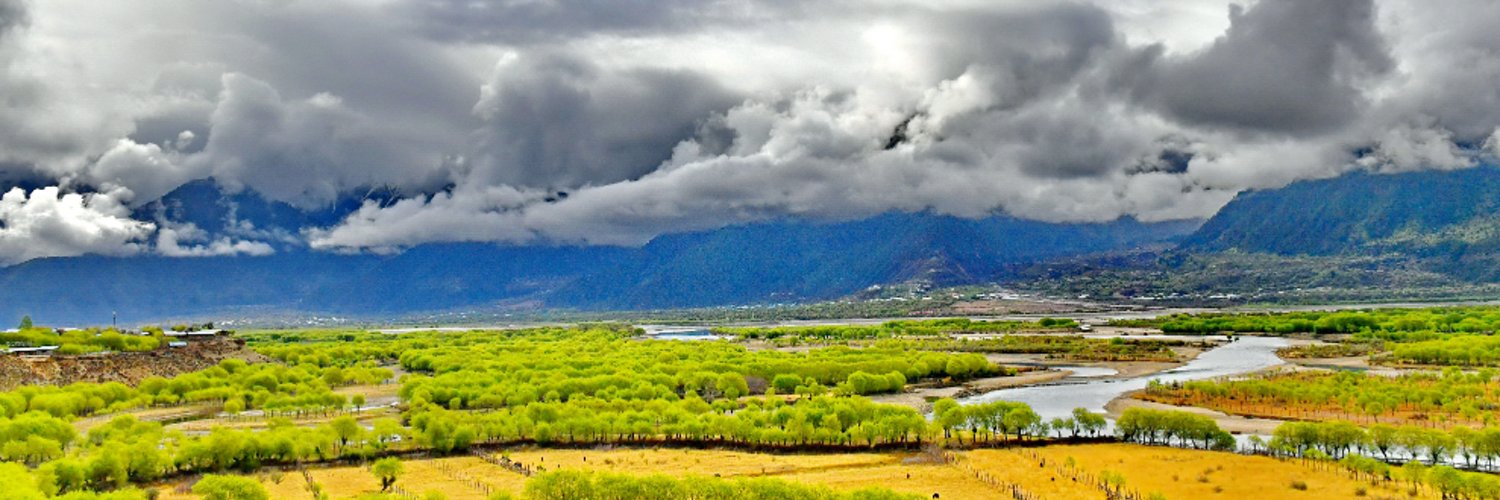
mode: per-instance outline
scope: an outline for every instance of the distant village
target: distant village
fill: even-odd
[[[0,331],[0,343],[6,355],[36,356],[48,356],[58,354],[105,354],[124,351],[141,351],[165,348],[184,348],[195,342],[214,340],[232,332],[216,328],[211,323],[199,325],[177,325],[167,328],[151,326],[137,329],[101,328],[76,328],[33,326],[28,316],[19,327]]]

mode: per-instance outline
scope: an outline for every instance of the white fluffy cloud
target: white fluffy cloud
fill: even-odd
[[[132,193],[132,205],[138,206],[155,200],[188,181],[203,177],[205,172],[185,164],[182,155],[171,149],[176,143],[165,149],[159,144],[140,144],[128,139],[122,139],[107,151],[85,172],[82,180],[106,190],[123,188]],[[185,131],[184,140],[190,140],[193,134]]]
[[[176,224],[162,226],[157,233],[156,250],[162,255],[170,257],[200,257],[245,255],[250,256],[265,256],[275,253],[275,249],[265,242],[242,240],[234,240],[228,237],[211,238],[206,232],[191,224]]]
[[[13,188],[0,197],[0,265],[8,265],[36,258],[77,256],[85,254],[126,255],[137,253],[145,249],[145,241],[154,229],[154,224],[130,219],[130,211],[119,199],[130,197],[128,192],[120,191],[88,194],[62,193],[54,186],[28,192],[20,188]]]

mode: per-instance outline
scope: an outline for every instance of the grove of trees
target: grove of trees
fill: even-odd
[[[1037,321],[972,320],[967,318],[945,318],[926,320],[892,320],[879,325],[831,325],[764,327],[719,327],[711,330],[716,333],[743,339],[779,340],[794,343],[806,341],[841,341],[899,337],[930,337],[966,333],[1004,333],[1026,331],[1070,330],[1078,327],[1077,321],[1067,319],[1043,318]]]
[[[1450,368],[1440,373],[1413,372],[1392,376],[1376,375],[1347,371],[1340,372],[1280,371],[1236,380],[1206,380],[1167,384],[1153,383],[1139,395],[1142,399],[1176,405],[1203,406],[1231,413],[1303,420],[1347,420],[1365,422],[1411,423],[1432,427],[1445,427],[1493,423],[1500,412],[1495,402],[1500,400],[1500,381],[1495,376],[1500,373],[1490,368],[1467,373]]]
[[[1224,451],[1232,451],[1236,449],[1236,442],[1231,434],[1222,430],[1212,418],[1205,416],[1182,411],[1136,408],[1127,408],[1116,422],[1116,433],[1122,440],[1153,445],[1170,445]]]
[[[1319,460],[1335,460],[1345,468],[1370,480],[1401,480],[1434,488],[1446,499],[1479,499],[1500,497],[1500,479],[1492,474],[1457,470],[1455,464],[1471,469],[1493,469],[1500,458],[1500,428],[1473,429],[1468,427],[1456,427],[1450,430],[1434,429],[1408,425],[1399,427],[1378,424],[1365,428],[1346,422],[1290,422],[1279,425],[1269,443],[1252,437],[1253,451],[1277,456]],[[1405,464],[1393,467],[1392,462]]]

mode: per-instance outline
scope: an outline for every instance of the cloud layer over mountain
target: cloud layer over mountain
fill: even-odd
[[[1001,213],[1045,221],[1166,220],[1209,216],[1240,191],[1363,169],[1379,172],[1465,168],[1500,155],[1500,39],[1500,4],[1488,0],[1028,1],[673,0],[659,1],[254,0],[0,1],[0,266],[46,256],[153,253],[171,256],[263,255],[275,249],[251,236],[209,234],[188,222],[142,216],[143,208],[185,183],[210,177],[229,192],[248,190],[311,212],[372,188],[400,193],[396,200],[369,201],[342,220],[302,231],[299,244],[327,251],[394,251],[429,242],[640,244],[658,235],[784,217],[846,220],[897,210],[979,217]]]

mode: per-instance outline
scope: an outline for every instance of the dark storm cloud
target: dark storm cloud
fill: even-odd
[[[1027,6],[1013,10],[970,9],[955,11],[930,11],[917,15],[922,30],[932,35],[924,51],[943,78],[956,78],[975,65],[985,67],[994,73],[992,82],[1001,106],[1014,106],[1048,94],[1069,89],[1068,84],[1096,63],[1099,56],[1123,44],[1108,13],[1099,7],[1085,4]]]
[[[201,169],[234,190],[245,186],[276,200],[281,200],[306,209],[322,208],[342,194],[357,188],[389,184],[394,186],[437,185],[442,180],[432,178],[441,159],[437,153],[415,146],[404,137],[391,135],[382,122],[331,94],[319,94],[303,99],[287,99],[267,83],[241,74],[224,75],[223,88],[210,121],[210,134],[202,152],[187,159],[187,165],[202,165]]]
[[[265,81],[287,96],[302,97],[323,93],[335,95],[360,112],[415,125],[400,131],[407,136],[431,142],[427,147],[453,147],[445,139],[473,127],[468,115],[478,91],[466,62],[441,52],[441,47],[401,32],[401,21],[381,12],[339,5],[340,2],[290,2],[280,8],[257,2],[206,2],[204,17],[210,17],[224,29],[252,41],[255,58],[225,58],[232,70]]]
[[[1402,27],[1417,35],[1411,43],[1398,46],[1395,52],[1400,61],[1404,92],[1396,93],[1380,112],[1382,121],[1427,121],[1430,127],[1450,131],[1458,141],[1480,145],[1495,133],[1496,117],[1500,112],[1500,41],[1495,27],[1500,25],[1500,1],[1447,1],[1389,5],[1387,9]]]
[[[37,177],[55,178],[68,172],[69,166],[81,160],[113,140],[112,136],[128,127],[111,117],[76,109],[77,105],[89,105],[88,97],[72,95],[51,86],[47,78],[28,67],[27,38],[33,18],[28,5],[18,0],[0,0],[0,169],[0,178],[33,179]]]
[[[250,232],[223,238],[171,220],[131,221],[128,214],[188,181],[207,178],[311,210],[350,193],[386,187],[406,198],[367,206],[343,222],[301,234],[316,249],[393,250],[429,242],[468,241],[640,244],[659,234],[781,217],[848,219],[901,209],[977,217],[998,213],[1049,221],[1104,221],[1127,215],[1150,220],[1209,216],[1237,192],[1362,169],[1382,172],[1472,166],[1500,154],[1500,43],[1494,35],[1500,4],[1481,0],[1363,0],[1204,2],[1120,1],[585,0],[187,1],[0,0],[0,179],[22,185],[1,212],[0,264],[44,255],[150,252],[179,256],[263,253],[268,247]]]
[[[79,155],[79,150],[86,149],[86,137],[69,128],[89,121],[48,115],[57,111],[56,97],[43,80],[21,70],[24,32],[28,27],[29,11],[20,1],[0,0],[0,187],[0,265],[10,265],[38,258],[86,254],[127,255],[140,252],[154,228],[151,223],[133,220],[123,201],[130,195],[119,191],[84,193],[68,192],[56,186],[57,164],[61,159]]]
[[[20,0],[0,0],[0,38],[7,36],[10,32],[26,23],[27,19],[27,12],[24,5]]]
[[[486,43],[527,44],[561,41],[600,35],[625,36],[693,31],[709,28],[729,28],[754,25],[758,22],[783,16],[787,10],[817,3],[792,0],[506,0],[483,2],[464,0],[427,0],[407,3],[397,8],[402,15],[416,20],[423,33],[436,39]]]
[[[691,135],[701,121],[741,101],[708,77],[691,71],[642,68],[610,71],[570,53],[546,52],[525,55],[499,65],[492,80],[487,83],[474,112],[485,122],[478,132],[479,146],[473,181],[517,186],[570,189],[585,184],[599,185],[634,179],[650,172],[671,156],[672,147]]]
[[[506,209],[484,211],[492,194],[467,189],[385,210],[370,208],[336,228],[312,234],[314,246],[396,248],[434,239],[434,220],[466,220],[464,239],[524,242],[538,239],[593,243],[638,244],[657,234],[785,215],[848,218],[897,209],[979,216],[999,211],[1046,220],[1106,220],[1126,213],[1149,219],[1192,216],[1222,205],[1249,167],[1271,149],[1286,151],[1285,173],[1270,173],[1265,179],[1327,174],[1309,167],[1331,158],[1338,146],[1288,147],[1236,137],[1244,131],[1277,135],[1334,131],[1356,117],[1367,105],[1363,84],[1390,72],[1392,66],[1368,0],[1312,4],[1269,0],[1230,10],[1230,29],[1202,50],[1172,55],[1158,45],[1130,46],[1104,8],[1081,4],[945,10],[926,6],[890,10],[906,16],[914,75],[932,81],[924,91],[891,99],[875,86],[800,95],[794,99],[749,102],[709,122],[702,135],[680,144],[666,163],[642,177],[619,177],[554,204],[527,205],[512,193],[502,197]],[[548,116],[580,116],[565,98]],[[524,102],[549,103],[552,95],[530,95]],[[540,137],[528,136],[526,145],[548,144]],[[561,163],[584,166],[590,162],[567,159]],[[588,151],[571,144],[558,151]],[[487,215],[464,215],[477,208]]]
[[[1262,0],[1251,7],[1231,6],[1229,30],[1209,47],[1187,57],[1163,61],[1154,75],[1136,91],[1177,119],[1193,124],[1275,133],[1315,133],[1331,131],[1356,119],[1369,104],[1363,88],[1371,79],[1386,75],[1395,67],[1386,43],[1375,27],[1376,9],[1373,0]]]

